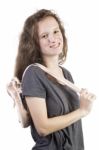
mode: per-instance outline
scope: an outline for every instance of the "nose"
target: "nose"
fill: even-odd
[[[55,38],[53,34],[50,34],[48,38],[49,42],[54,43],[55,43]]]

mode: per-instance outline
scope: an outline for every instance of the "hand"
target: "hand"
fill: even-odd
[[[80,96],[80,109],[85,117],[88,113],[89,115],[90,110],[91,112],[93,102],[95,99],[95,95],[91,93],[90,93],[85,89],[81,89]]]
[[[17,102],[15,102],[18,96],[18,92],[21,92],[20,86],[20,82],[19,81],[15,76],[7,86],[7,91],[8,93],[14,101],[14,107],[16,103]]]

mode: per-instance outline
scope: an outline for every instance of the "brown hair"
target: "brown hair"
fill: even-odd
[[[33,63],[40,63],[44,65],[45,65],[43,61],[42,56],[40,50],[39,42],[38,33],[37,23],[45,18],[50,16],[54,18],[55,18],[59,25],[59,27],[61,31],[63,38],[63,51],[59,56],[59,64],[63,64],[66,59],[68,45],[67,47],[67,39],[66,39],[64,27],[63,27],[60,19],[53,11],[44,9],[41,9],[32,15],[28,17],[26,21],[25,22],[22,33],[20,37],[19,45],[18,49],[18,53],[16,58],[15,71],[14,76],[16,76],[21,82],[22,76],[22,75],[27,66]]]

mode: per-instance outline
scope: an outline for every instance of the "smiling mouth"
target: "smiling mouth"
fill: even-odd
[[[51,48],[58,48],[60,45],[60,43],[56,44],[54,44],[49,47]]]

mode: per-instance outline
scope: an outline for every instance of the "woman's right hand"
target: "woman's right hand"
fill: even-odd
[[[90,93],[85,89],[81,89],[80,96],[80,109],[83,114],[83,116],[85,116],[89,114],[92,108],[93,102],[95,99],[95,95],[91,93]]]

